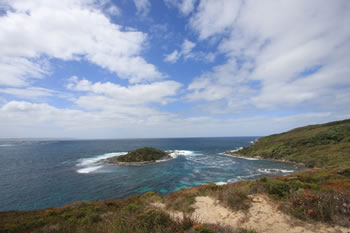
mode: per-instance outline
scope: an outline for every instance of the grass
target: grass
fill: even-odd
[[[260,157],[266,159],[286,160],[305,164],[308,167],[325,167],[329,168],[350,167],[350,120],[344,120],[325,124],[308,126],[299,128],[283,133],[260,138],[256,143],[239,151],[238,153],[244,156],[255,157]]]

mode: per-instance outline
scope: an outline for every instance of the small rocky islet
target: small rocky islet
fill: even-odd
[[[108,164],[123,165],[143,165],[152,164],[158,161],[170,160],[170,159],[174,158],[170,156],[171,151],[164,151],[151,147],[144,147],[128,152],[127,154],[119,156],[115,156],[107,159],[106,160]]]

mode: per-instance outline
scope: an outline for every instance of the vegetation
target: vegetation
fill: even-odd
[[[211,196],[219,200],[221,204],[235,211],[239,210],[242,211],[249,209],[251,202],[250,195],[257,194],[265,194],[269,196],[280,203],[280,210],[292,215],[303,220],[319,221],[343,226],[350,227],[350,220],[348,216],[350,216],[350,178],[349,176],[350,168],[345,169],[334,169],[330,170],[322,169],[315,169],[283,177],[268,178],[264,177],[251,181],[242,181],[232,184],[221,186],[217,186],[214,184],[201,186],[188,189],[184,189],[164,197],[167,208],[174,210],[190,213],[194,210],[191,206],[194,202],[196,196]]]
[[[146,147],[138,149],[137,149],[127,153],[126,155],[118,156],[107,159],[112,163],[127,162],[137,163],[138,162],[153,162],[157,160],[164,159],[169,159],[170,157],[166,152],[150,147]]]
[[[45,233],[80,232],[89,233],[103,233],[107,232],[112,233],[155,233],[184,232],[188,230],[188,232],[199,232],[203,233],[207,232],[228,233],[255,233],[255,231],[242,229],[233,229],[216,225],[204,225],[197,223],[191,217],[186,216],[182,219],[173,219],[165,212],[150,205],[151,202],[160,200],[164,197],[154,193],[147,193],[140,196],[132,196],[124,200],[111,201],[79,202],[63,207],[43,210],[27,211],[13,211],[0,213],[0,233],[18,233],[22,232]]]
[[[260,157],[266,159],[288,160],[293,162],[302,163],[309,167],[325,167],[329,168],[344,167],[350,166],[350,120],[344,120],[318,125],[313,125],[294,129],[284,133],[273,135],[261,138],[254,144],[237,152],[241,155],[252,157]]]

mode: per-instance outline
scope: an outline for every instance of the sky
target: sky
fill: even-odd
[[[0,0],[0,138],[151,138],[176,137],[261,136],[282,132],[300,126],[350,118],[350,0],[266,0],[262,1],[246,0],[42,0]]]

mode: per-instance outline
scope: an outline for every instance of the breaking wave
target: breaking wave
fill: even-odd
[[[257,170],[261,173],[269,174],[280,173],[292,173],[295,171],[293,170],[280,169],[270,168],[261,168]]]
[[[112,153],[108,153],[101,155],[96,156],[91,158],[82,158],[77,160],[77,164],[76,166],[80,168],[76,171],[79,173],[87,174],[88,173],[94,172],[103,167],[103,160],[116,156],[118,156],[126,154],[128,152],[116,152]]]

